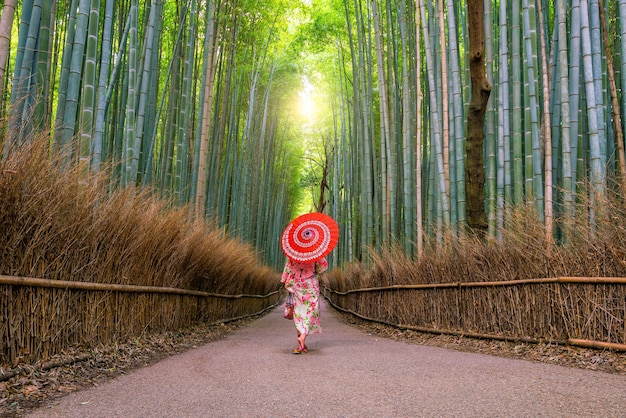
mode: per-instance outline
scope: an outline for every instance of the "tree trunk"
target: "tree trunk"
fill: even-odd
[[[466,156],[467,222],[470,228],[478,232],[484,232],[487,227],[486,215],[484,205],[484,189],[485,177],[483,159],[484,123],[487,105],[491,90],[491,86],[486,77],[484,51],[483,0],[469,0],[468,5],[468,19],[470,54],[471,98],[468,115],[468,124],[466,146]]]
[[[321,162],[322,170],[322,177],[320,181],[319,188],[318,202],[315,206],[315,210],[318,212],[324,212],[327,202],[325,191],[329,188],[328,176],[329,178],[329,159],[332,158],[333,151],[332,149],[328,149],[330,146],[327,139],[325,139],[324,144],[324,161]]]

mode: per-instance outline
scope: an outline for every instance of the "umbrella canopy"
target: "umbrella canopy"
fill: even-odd
[[[282,250],[287,257],[293,261],[300,262],[312,262],[320,259],[324,257],[332,251],[336,245],[339,238],[339,228],[335,220],[331,217],[322,213],[315,212],[302,215],[291,221],[284,230],[281,241]]]

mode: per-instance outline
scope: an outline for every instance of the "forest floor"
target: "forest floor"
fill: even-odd
[[[46,370],[22,366],[22,373],[6,381],[0,382],[0,417],[20,417],[34,409],[42,407],[72,392],[95,386],[138,368],[153,364],[171,355],[185,351],[222,338],[247,325],[255,319],[246,319],[230,323],[211,326],[197,326],[185,330],[136,339],[128,343],[92,351],[90,359]],[[616,374],[626,375],[626,353],[546,344],[537,345],[429,334],[397,329],[389,326],[371,323],[337,312],[332,312],[339,320],[368,334],[414,344],[427,345],[462,351],[533,361]],[[77,357],[84,352],[68,353],[68,357]]]

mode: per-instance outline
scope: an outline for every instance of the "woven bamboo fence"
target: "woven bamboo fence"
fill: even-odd
[[[339,291],[323,286],[323,294],[330,303],[338,309],[365,319],[401,328],[425,332],[534,343],[547,342],[626,351],[626,278],[557,277],[553,278],[508,281],[397,285]]]
[[[0,323],[0,367],[10,367],[19,363],[34,363],[44,361],[71,348],[86,348],[127,340],[137,336],[174,330],[203,323],[213,323],[226,322],[260,313],[278,304],[283,295],[277,290],[273,289],[262,295],[248,294],[229,295],[182,289],[146,286],[120,285],[13,277],[0,275],[0,314],[3,319]]]

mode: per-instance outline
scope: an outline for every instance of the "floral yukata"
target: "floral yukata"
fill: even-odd
[[[311,333],[321,333],[319,300],[320,288],[319,282],[316,276],[326,271],[328,267],[327,259],[323,258],[315,262],[303,263],[287,260],[282,276],[281,282],[284,284],[287,291],[293,294],[294,300],[294,322],[298,332],[307,335]]]

